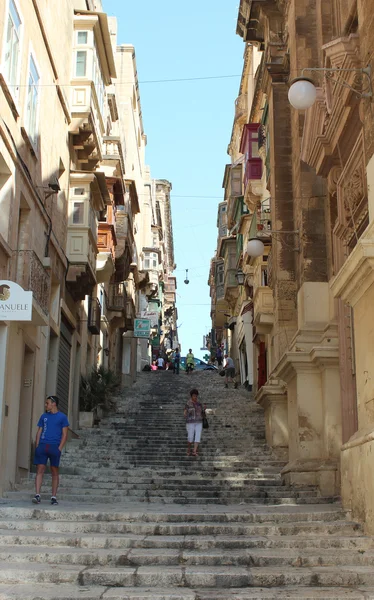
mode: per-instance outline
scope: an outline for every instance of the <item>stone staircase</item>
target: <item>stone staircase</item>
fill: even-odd
[[[50,480],[46,479],[44,503],[35,508],[30,502],[33,492],[32,478],[7,495],[0,507],[0,600],[74,600],[79,599],[163,600],[330,599],[374,599],[374,539],[364,535],[361,525],[351,521],[348,513],[332,498],[321,498],[314,488],[290,488],[282,485],[279,472],[284,462],[265,446],[263,411],[243,392],[225,388],[216,373],[207,372],[176,376],[167,372],[143,373],[134,387],[119,399],[116,412],[102,421],[100,428],[82,432],[81,438],[70,443],[62,461],[62,481],[57,508],[48,505]],[[210,430],[204,431],[199,458],[187,457],[183,407],[191,385],[199,387],[201,397],[210,409]]]

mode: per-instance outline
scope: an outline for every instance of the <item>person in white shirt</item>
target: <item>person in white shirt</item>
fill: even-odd
[[[229,378],[234,384],[234,385],[235,390],[238,386],[235,376],[235,365],[233,359],[231,358],[226,354],[225,355],[225,361],[224,365],[225,375],[225,388],[228,388]]]
[[[158,370],[163,370],[164,368],[164,359],[161,357],[160,356],[157,360],[157,364]]]

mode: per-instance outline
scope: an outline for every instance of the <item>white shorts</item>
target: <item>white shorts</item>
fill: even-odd
[[[186,426],[188,437],[188,442],[193,443],[191,442],[200,443],[202,430],[202,423],[187,423]]]

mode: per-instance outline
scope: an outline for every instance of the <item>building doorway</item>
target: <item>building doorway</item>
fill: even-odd
[[[34,377],[35,369],[35,354],[33,350],[25,344],[23,362],[21,382],[18,429],[17,454],[17,468],[16,477],[18,481],[27,476],[30,468],[30,459],[32,443],[32,428]]]
[[[72,336],[72,329],[67,320],[61,315],[60,337],[59,354],[57,374],[57,395],[59,399],[59,410],[68,416],[69,406],[70,380],[71,366]]]

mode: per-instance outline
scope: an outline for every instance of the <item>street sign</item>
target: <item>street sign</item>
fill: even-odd
[[[143,338],[149,338],[150,336],[150,319],[138,318],[134,320],[134,337]]]
[[[9,321],[32,321],[32,298],[33,296],[31,291],[24,291],[23,288],[14,282],[5,280],[0,280],[0,320]]]

